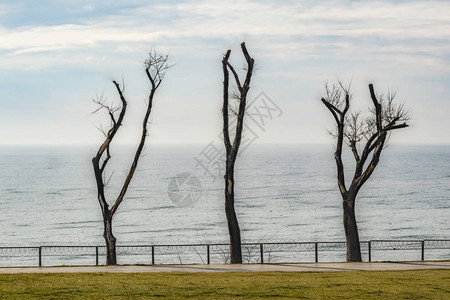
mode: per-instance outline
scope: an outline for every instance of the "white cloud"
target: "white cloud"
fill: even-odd
[[[292,4],[282,5],[276,2],[271,4],[248,1],[204,1],[197,4],[181,4],[174,6],[165,5],[153,6],[131,10],[124,14],[105,17],[83,25],[72,24],[53,26],[30,27],[11,29],[1,29],[0,34],[0,49],[14,51],[19,54],[28,49],[55,49],[81,47],[95,47],[104,42],[122,43],[133,42],[163,42],[167,39],[191,38],[217,38],[247,35],[284,37],[301,36],[307,37],[316,36],[332,36],[349,39],[356,38],[423,39],[450,39],[450,23],[448,17],[450,13],[450,3],[429,1],[397,4],[382,2],[361,2],[337,6],[330,3],[307,6],[300,4]],[[166,19],[155,18],[161,13]]]
[[[180,138],[180,134],[186,136],[193,132],[196,140],[203,140],[209,133],[200,131],[197,120],[212,121],[204,117],[215,113],[220,114],[220,95],[215,95],[216,87],[220,94],[220,55],[229,47],[238,51],[238,43],[245,40],[255,58],[258,69],[254,82],[256,89],[262,89],[296,112],[291,117],[287,112],[285,118],[290,130],[284,130],[279,139],[302,141],[317,141],[323,138],[319,133],[327,120],[313,113],[319,110],[314,99],[320,96],[321,84],[328,78],[354,78],[355,85],[364,89],[367,81],[375,79],[377,86],[393,84],[407,90],[412,85],[417,90],[404,96],[413,103],[427,97],[439,99],[449,94],[448,87],[441,84],[450,71],[450,18],[450,2],[444,1],[389,2],[385,1],[267,1],[259,2],[247,0],[222,1],[212,0],[182,3],[177,5],[161,4],[155,5],[145,4],[138,8],[129,8],[93,19],[85,18],[74,24],[47,26],[21,26],[14,28],[0,28],[0,67],[4,70],[30,69],[42,71],[54,66],[71,82],[76,82],[76,88],[89,89],[83,77],[85,70],[93,71],[89,86],[99,86],[112,77],[123,75],[129,84],[131,96],[146,87],[141,78],[140,60],[148,48],[155,47],[170,54],[177,66],[171,71],[167,84],[171,86],[165,92],[171,100],[162,104],[154,125],[162,129],[154,133],[162,139]],[[187,125],[180,120],[180,113],[191,107],[195,106],[197,111],[192,113],[193,124]],[[317,122],[314,133],[304,126],[306,132],[296,135],[296,126],[302,126],[302,119]],[[417,77],[436,82],[431,96],[426,89]],[[79,96],[80,91],[73,90],[73,99],[86,99],[86,95]],[[443,131],[427,138],[432,141],[448,133]],[[64,71],[69,67],[79,67],[75,74]],[[447,121],[437,114],[442,129]],[[427,129],[425,117],[416,119]],[[239,62],[240,56],[237,52],[232,59]],[[277,131],[269,139],[277,140]],[[173,109],[180,100],[183,104]]]
[[[53,49],[57,50],[64,49],[69,49],[81,47],[95,47],[104,42],[113,42],[117,43],[126,42],[133,42],[153,39],[163,33],[151,33],[147,32],[133,33],[129,30],[105,26],[91,25],[78,25],[68,24],[70,25],[49,26],[20,29],[15,31],[3,29],[0,33],[0,46],[2,50],[13,50],[14,55],[26,51],[37,52],[32,49],[46,49],[44,50]]]

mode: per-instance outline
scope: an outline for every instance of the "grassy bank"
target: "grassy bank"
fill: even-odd
[[[66,299],[106,298],[113,299],[153,298],[176,299],[184,298],[201,299],[265,298],[271,299],[306,298],[341,299],[345,298],[384,299],[450,299],[450,270],[420,270],[417,271],[314,272],[309,273],[279,272],[249,273],[101,273],[41,274],[10,274],[0,275],[0,297],[16,299],[39,298]]]

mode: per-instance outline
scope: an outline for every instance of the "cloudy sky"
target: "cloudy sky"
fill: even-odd
[[[450,144],[450,1],[276,1],[224,0],[184,1],[105,0],[101,1],[72,0],[12,1],[0,0],[0,144],[64,144],[97,143],[103,138],[96,127],[106,120],[104,115],[91,115],[96,108],[91,100],[103,93],[111,101],[118,101],[111,80],[125,80],[129,111],[120,138],[121,142],[131,142],[139,133],[140,120],[149,88],[143,65],[148,50],[153,49],[168,53],[173,64],[156,96],[151,125],[151,143],[206,143],[218,136],[221,124],[221,57],[227,49],[232,49],[232,62],[239,68],[244,66],[239,44],[244,41],[257,66],[252,84],[250,98],[264,92],[284,113],[265,124],[264,132],[260,132],[258,141],[270,143],[329,143],[327,129],[333,125],[331,115],[320,102],[324,83],[339,79],[352,83],[354,107],[363,109],[370,105],[367,85],[373,82],[378,92],[397,91],[399,100],[405,103],[413,117],[410,128],[393,133],[392,143],[435,144]]]

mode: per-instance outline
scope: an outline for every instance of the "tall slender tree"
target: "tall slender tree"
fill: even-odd
[[[224,77],[223,88],[223,134],[226,153],[226,166],[224,178],[225,180],[225,209],[227,220],[230,239],[230,263],[242,263],[242,252],[240,230],[235,209],[234,188],[235,183],[234,174],[235,164],[241,142],[247,101],[247,95],[250,88],[250,83],[253,72],[254,60],[249,54],[244,43],[242,43],[241,48],[247,64],[245,80],[242,85],[238,74],[228,60],[231,54],[231,50],[227,51],[223,58],[222,63]],[[238,101],[238,107],[237,111],[230,108],[229,97],[229,70],[232,72],[237,89],[231,96]],[[235,113],[237,118],[236,129],[233,143],[231,143],[229,132],[229,118],[230,110]]]
[[[406,121],[410,118],[403,105],[395,102],[396,93],[389,93],[385,95],[376,95],[373,85],[369,83],[369,91],[373,106],[370,116],[364,118],[360,112],[349,113],[351,101],[350,87],[346,87],[340,82],[332,86],[326,86],[326,92],[321,101],[331,113],[336,123],[336,131],[331,133],[336,137],[336,148],[334,156],[336,161],[338,186],[343,202],[343,221],[346,238],[347,250],[347,261],[362,261],[359,236],[355,212],[355,201],[359,191],[372,174],[379,162],[381,154],[392,131],[407,127]],[[344,142],[351,149],[355,162],[355,169],[349,187],[345,180],[344,163],[342,157]]]
[[[110,146],[113,140],[121,126],[126,113],[127,103],[124,94],[124,83],[121,87],[115,80],[113,83],[120,98],[121,102],[121,106],[114,106],[107,104],[105,99],[99,98],[93,101],[100,106],[96,111],[102,110],[106,110],[110,119],[110,127],[108,131],[103,131],[105,139],[92,160],[97,188],[97,196],[103,216],[104,230],[103,236],[106,243],[106,265],[117,265],[116,248],[116,239],[113,234],[113,218],[123,200],[136,169],[148,134],[147,126],[152,107],[154,96],[163,79],[168,66],[167,62],[168,56],[159,53],[155,51],[149,51],[149,57],[145,62],[145,71],[151,85],[151,90],[148,99],[147,108],[143,120],[141,137],[131,165],[119,194],[110,208],[106,198],[105,191],[106,180],[104,176],[105,169],[111,158]]]

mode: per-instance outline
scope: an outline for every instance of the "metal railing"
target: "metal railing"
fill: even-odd
[[[142,245],[118,245],[116,249],[119,264],[197,264],[228,263],[230,258],[229,249],[229,244],[218,244]],[[242,243],[243,263],[274,263],[319,262],[345,261],[346,255],[346,242],[276,242]],[[47,245],[46,246],[8,247],[0,247],[0,266],[44,266],[44,258],[46,266],[55,265],[95,265],[102,264],[105,259],[105,245]],[[361,249],[364,261],[403,261],[446,260],[450,259],[450,239],[427,239],[425,240],[373,240],[361,242]]]

